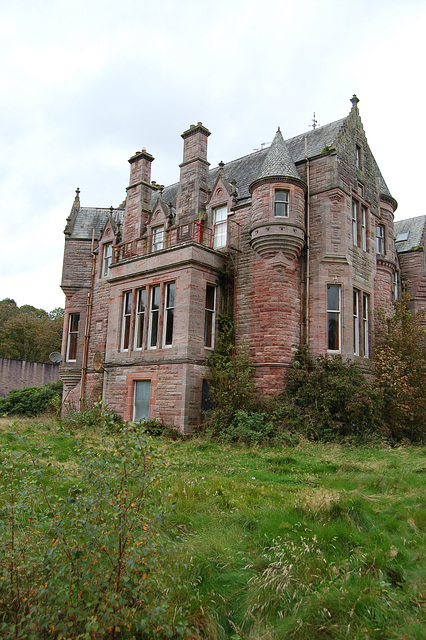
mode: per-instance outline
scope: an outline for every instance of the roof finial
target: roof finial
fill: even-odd
[[[318,124],[318,120],[317,122],[315,111],[313,114],[312,124],[311,126],[313,130],[315,130]]]
[[[357,104],[359,103],[359,99],[357,97],[355,93],[351,99],[352,104],[355,109],[357,108]]]

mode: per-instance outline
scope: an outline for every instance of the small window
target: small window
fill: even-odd
[[[137,295],[136,312],[135,319],[135,349],[140,350],[143,348],[143,339],[145,320],[146,294],[146,288],[137,290]]]
[[[106,277],[109,275],[110,267],[112,261],[113,249],[113,245],[112,243],[108,243],[103,245],[103,258],[102,277]]]
[[[134,392],[133,421],[136,423],[143,421],[149,420],[150,399],[151,391],[151,380],[139,380],[135,381]]]
[[[166,285],[165,296],[164,319],[164,346],[171,346],[173,338],[174,313],[175,299],[175,283],[170,283]]]
[[[392,281],[393,299],[396,300],[399,298],[399,293],[400,289],[399,284],[399,272],[395,271],[392,277]]]
[[[152,251],[158,251],[163,249],[164,243],[164,226],[162,225],[157,227],[156,226],[153,230],[152,237]]]
[[[362,170],[362,151],[360,146],[356,145],[356,167],[361,170]]]
[[[384,255],[385,253],[385,229],[384,225],[377,225],[376,228],[376,253]]]
[[[275,194],[274,215],[277,217],[288,217],[289,213],[289,191],[285,190],[275,190]]]
[[[340,335],[341,331],[340,310],[341,306],[340,297],[340,285],[327,285],[327,351],[340,352],[340,345],[341,339]]]
[[[204,419],[205,413],[214,409],[214,405],[213,400],[211,396],[210,388],[207,380],[203,379],[202,384],[201,410]]]
[[[151,288],[150,305],[150,314],[149,337],[149,348],[156,348],[158,340],[159,310],[160,294],[160,286],[155,286]]]
[[[214,348],[215,320],[216,294],[216,287],[207,283],[206,290],[205,315],[205,319],[204,344],[206,348]]]
[[[407,232],[402,232],[397,235],[395,242],[399,242],[408,240],[409,235],[409,231]]]
[[[213,212],[214,236],[214,248],[217,249],[225,247],[227,243],[227,219],[228,213],[227,206],[222,206],[214,209]]]
[[[121,340],[121,351],[129,351],[130,333],[131,322],[132,300],[132,291],[128,291],[124,292],[123,305],[122,323]]]
[[[79,328],[79,321],[80,315],[77,313],[73,313],[69,315],[68,332],[67,344],[66,359],[67,362],[75,362],[77,357],[77,348]]]

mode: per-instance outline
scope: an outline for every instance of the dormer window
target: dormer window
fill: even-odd
[[[285,190],[275,190],[275,196],[274,213],[275,217],[288,217],[289,213],[289,191]]]
[[[112,242],[104,244],[103,249],[103,258],[102,277],[107,277],[109,274],[110,267],[112,260],[113,250],[113,246]]]
[[[152,239],[152,251],[158,251],[163,249],[164,240],[163,235],[164,237],[164,226],[162,225],[157,227],[153,228]]]
[[[227,242],[227,222],[228,210],[226,205],[224,206],[216,207],[213,211],[214,237],[214,248],[219,249],[225,247]]]

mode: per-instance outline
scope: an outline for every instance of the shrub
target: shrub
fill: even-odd
[[[233,325],[228,316],[221,315],[218,317],[219,331],[217,345],[208,362],[208,371],[206,376],[214,409],[208,413],[205,427],[211,434],[215,436],[229,429],[236,419],[237,412],[241,410],[248,412],[257,411],[259,407],[253,379],[253,367],[242,351],[237,351],[232,341]]]
[[[170,424],[166,423],[163,420],[162,421],[154,418],[143,421],[135,426],[142,429],[151,436],[156,437],[163,436],[169,438],[173,440],[177,440],[184,437],[181,431],[180,431],[174,426]]]
[[[62,380],[49,383],[40,387],[26,387],[22,389],[11,390],[5,398],[0,399],[0,415],[11,415],[33,417],[52,409],[60,403],[62,395]]]
[[[395,304],[395,314],[389,318],[380,312],[376,321],[374,360],[375,364],[375,385],[383,400],[383,414],[390,437],[396,440],[406,439],[412,441],[424,441],[426,430],[426,331],[423,325],[424,314],[412,315],[408,308],[409,296],[405,294]]]
[[[61,419],[62,426],[69,430],[94,428],[103,430],[108,433],[113,433],[121,429],[123,423],[120,416],[101,401],[100,401],[80,411],[74,410],[69,410]]]
[[[7,487],[3,494],[0,552],[0,636],[6,639],[24,638],[35,639],[49,637],[70,639],[124,638],[183,638],[186,626],[184,613],[177,619],[172,600],[175,588],[168,572],[173,541],[164,539],[162,532],[165,519],[159,482],[164,474],[156,450],[141,430],[126,428],[99,448],[83,450],[78,473],[64,496],[56,493],[55,471],[51,464],[45,465],[46,450],[34,453],[34,447],[10,460],[0,473]]]
[[[301,351],[297,354],[287,381],[286,397],[292,401],[302,414],[304,423],[302,430],[310,439],[339,440],[343,438],[362,439],[377,428],[380,423],[380,400],[379,395],[368,382],[359,367],[352,361],[344,361],[341,356],[321,356],[313,363],[306,352]]]

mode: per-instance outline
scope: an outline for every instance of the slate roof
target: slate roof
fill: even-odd
[[[117,223],[122,224],[124,209],[113,209],[111,213],[111,208],[93,208],[81,207],[76,216],[71,235],[73,239],[92,239],[92,230],[95,229],[95,239],[99,240],[109,216],[112,215],[112,219]]]
[[[408,236],[406,240],[396,242],[397,253],[402,253],[417,249],[422,244],[422,240],[426,237],[426,215],[416,217],[400,221],[394,222],[395,236],[396,241],[399,234],[406,234],[408,231]]]
[[[320,155],[326,147],[333,148],[337,137],[347,118],[343,118],[334,122],[299,135],[285,141],[280,131],[276,135],[271,146],[252,153],[224,164],[223,171],[225,179],[230,183],[235,180],[238,193],[237,202],[243,205],[251,196],[249,186],[265,172],[265,175],[283,175],[300,178],[297,171],[296,165],[305,159],[306,152],[309,159]],[[111,209],[93,208],[81,208],[76,218],[71,237],[76,238],[91,238],[92,228],[95,228],[95,236],[99,239]],[[175,183],[164,188],[162,195],[163,201],[167,206],[170,202],[175,208],[179,183]],[[219,172],[220,168],[216,167],[209,171],[209,188],[213,188]],[[383,194],[392,197],[376,163],[377,172]],[[116,208],[113,214],[122,223],[123,210]],[[152,198],[152,207],[158,198],[158,192],[154,192]]]

